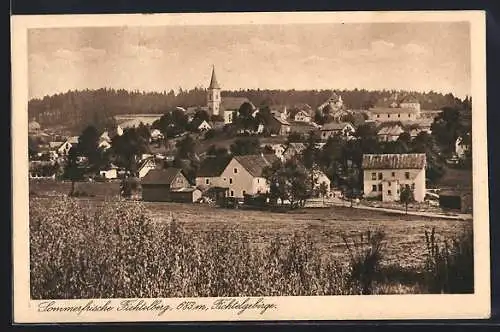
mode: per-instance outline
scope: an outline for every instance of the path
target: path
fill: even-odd
[[[472,214],[468,214],[456,213],[450,214],[430,212],[420,211],[411,211],[409,210],[407,214],[410,215],[426,217],[433,218],[450,219],[455,220],[472,220],[473,218]],[[385,212],[405,215],[407,213],[403,210],[394,209],[379,207],[372,207],[353,203],[352,208]],[[332,199],[325,201],[325,207],[339,206],[346,207],[351,207],[351,203],[343,200],[337,199],[333,200]],[[310,201],[312,207],[319,207],[323,206],[322,200],[317,201]]]

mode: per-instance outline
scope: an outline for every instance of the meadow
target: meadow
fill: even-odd
[[[313,208],[284,213],[221,209],[199,204],[155,203],[108,200],[99,197],[79,198],[31,196],[30,203],[31,288],[33,298],[150,297],[300,295],[379,294],[444,292],[443,287],[429,287],[436,269],[431,266],[430,257],[436,263],[440,256],[431,257],[425,231],[435,230],[432,242],[443,248],[444,239],[454,239],[472,225],[469,221],[437,220],[345,208]],[[370,240],[370,235],[382,234],[378,242]],[[367,273],[370,287],[363,286]]]

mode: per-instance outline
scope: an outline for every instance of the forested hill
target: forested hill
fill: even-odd
[[[63,125],[67,126],[82,127],[90,123],[97,124],[106,122],[115,115],[135,113],[162,113],[177,106],[186,107],[206,104],[206,89],[196,88],[191,90],[187,90],[156,92],[147,92],[107,89],[72,91],[45,97],[41,99],[33,99],[29,101],[28,110],[30,119],[35,119],[43,126]],[[410,93],[420,101],[422,109],[440,109],[446,106],[451,106],[459,101],[451,94],[445,95],[433,92],[423,93],[388,90],[380,91],[356,90],[336,90],[337,95],[341,95],[347,108],[354,109],[366,109],[374,105],[378,100],[391,97],[397,91],[399,96]],[[308,91],[288,90],[242,90],[240,91],[223,91],[221,96],[238,96],[247,97],[257,106],[275,104],[293,105],[299,103],[307,103],[314,109],[327,100],[332,94],[332,90],[312,90]]]

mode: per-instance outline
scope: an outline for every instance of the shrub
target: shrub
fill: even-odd
[[[425,265],[426,281],[428,288],[431,293],[456,293],[461,294],[474,292],[474,266],[473,243],[473,234],[471,229],[464,229],[455,239],[440,241],[436,238],[435,227],[429,232],[425,230],[426,249],[427,249]]]
[[[366,295],[373,293],[373,285],[380,271],[380,263],[383,257],[384,242],[385,234],[381,229],[374,232],[368,231],[365,233],[360,233],[358,242],[353,237],[350,242],[347,236],[341,235],[349,253],[351,269],[351,281],[357,284],[360,289],[361,294]]]

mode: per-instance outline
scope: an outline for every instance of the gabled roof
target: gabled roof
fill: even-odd
[[[244,103],[248,103],[252,105],[252,109],[253,107],[255,110],[255,106],[251,103],[249,99],[245,97],[222,97],[221,99],[221,103],[220,108],[223,110],[239,110],[239,109]]]
[[[205,120],[199,118],[195,119],[194,119],[191,124],[193,127],[199,129],[199,128],[202,124],[206,122],[207,125],[208,123],[209,127],[211,127],[209,123]]]
[[[306,144],[299,142],[293,142],[288,144],[287,150],[289,149],[293,149],[299,153],[306,149]]]
[[[350,126],[354,128],[352,124],[348,122],[331,122],[323,125],[321,128],[322,131],[332,131],[343,130],[346,126]]]
[[[220,89],[220,87],[217,81],[215,73],[215,67],[213,66],[212,74],[210,83],[209,88],[210,89]]]
[[[65,142],[49,142],[49,148],[54,149],[54,148],[58,148]]]
[[[275,161],[279,160],[274,154],[270,154],[264,155],[258,154],[260,155],[249,155],[235,156],[234,159],[240,163],[252,176],[257,177],[261,177],[264,169],[267,167],[272,165]]]
[[[67,138],[66,142],[67,142],[73,145],[76,144],[78,144],[79,140],[79,137],[77,136],[74,136]]]
[[[215,177],[220,176],[226,167],[229,163],[231,159],[230,157],[208,157],[202,162],[198,171],[197,172],[196,177]]]
[[[141,184],[151,184],[170,185],[174,179],[182,170],[178,168],[168,168],[166,169],[154,169],[149,171],[144,177],[141,182]]]
[[[155,162],[153,158],[152,157],[148,157],[150,158],[143,159],[139,164],[137,168],[139,170],[146,166],[148,164],[153,163],[155,166]]]
[[[308,110],[294,108],[290,110],[289,114],[291,118],[293,118],[299,113],[303,113],[305,116],[312,117]]]
[[[381,127],[379,131],[378,130],[377,135],[393,135],[391,136],[399,135],[404,132],[404,130],[402,126],[398,124],[395,124],[391,126],[385,126]]]
[[[425,167],[426,163],[426,154],[364,154],[362,161],[362,168],[365,169],[420,169]]]
[[[276,121],[282,125],[286,125],[288,126],[291,124],[288,121],[284,120],[281,118],[277,116],[273,116],[273,117]]]
[[[400,100],[400,103],[419,103],[419,101],[414,95],[410,94],[405,96]]]

